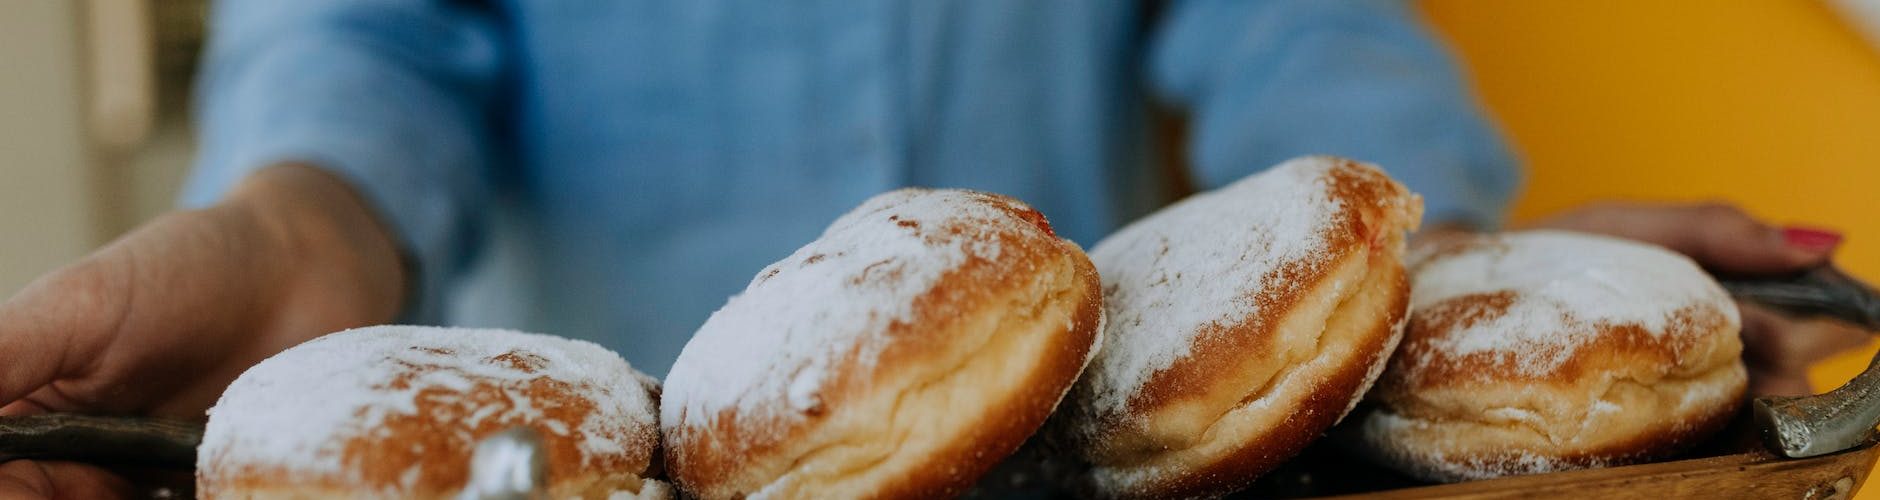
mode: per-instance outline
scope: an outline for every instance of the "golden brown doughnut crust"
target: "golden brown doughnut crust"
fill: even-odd
[[[996,259],[974,257],[943,273],[934,286],[913,301],[911,320],[891,324],[880,336],[888,341],[871,363],[852,353],[838,360],[817,394],[817,404],[805,410],[743,414],[734,406],[709,416],[682,414],[678,420],[661,422],[668,445],[667,470],[686,493],[703,498],[729,498],[752,495],[894,498],[958,495],[1043,424],[1083,367],[1095,345],[1102,316],[1099,281],[1094,267],[1075,244],[1055,237],[1041,215],[1021,203],[999,195],[966,192],[971,202],[996,207],[1011,224],[984,224],[970,220],[914,220],[896,215],[894,227],[935,240],[984,237],[998,248]]]
[[[1542,309],[1522,302],[1540,300],[1534,286],[1455,294],[1413,310],[1402,346],[1370,398],[1378,403],[1360,431],[1365,447],[1382,462],[1426,480],[1453,481],[1634,463],[1665,457],[1701,440],[1726,424],[1738,409],[1746,386],[1735,306],[1696,266],[1663,250],[1669,261],[1643,263],[1653,272],[1681,271],[1695,300],[1667,300],[1662,327],[1603,319],[1598,312]],[[1552,330],[1564,338],[1573,324],[1588,323],[1584,341],[1568,344],[1458,350],[1464,331],[1490,327],[1524,306],[1523,315],[1538,310],[1561,315]],[[1529,245],[1552,243],[1613,245],[1590,236],[1540,232],[1508,237],[1498,235],[1451,239],[1421,248],[1413,268],[1420,273],[1442,259],[1533,251]],[[1637,258],[1621,258],[1597,277],[1620,287],[1637,272],[1625,267]],[[1593,254],[1606,246],[1596,246],[1576,254]],[[1552,240],[1536,243],[1535,234]]]
[[[385,326],[343,332],[288,351],[249,371],[284,374],[290,386],[252,382],[246,373],[215,408],[198,472],[198,494],[203,498],[453,498],[468,480],[470,456],[480,439],[523,425],[535,429],[546,454],[549,493],[556,498],[606,498],[615,493],[634,492],[658,499],[667,488],[657,480],[659,445],[654,419],[660,385],[598,345],[561,339],[510,344],[511,339],[535,340],[546,336],[501,331]],[[247,461],[238,456],[261,434],[302,432],[292,421],[279,428],[255,428],[238,413],[255,412],[258,399],[243,397],[254,392],[295,391],[294,384],[317,395],[288,405],[355,407],[359,420],[316,438],[332,444],[306,450],[299,463],[271,464]],[[318,360],[387,375],[369,388],[355,388],[356,399],[325,399],[319,374],[298,354],[311,349],[325,350],[344,359],[326,358]],[[581,380],[563,379],[570,367],[553,367],[554,359],[581,364],[581,368],[617,370],[621,373]],[[336,462],[339,468],[322,473],[309,464]],[[573,360],[558,350],[587,350]],[[605,388],[592,385],[596,381],[629,382]],[[644,417],[622,418],[620,410],[637,411]],[[402,402],[387,401],[382,396],[395,394]],[[468,346],[482,336],[486,345]],[[604,450],[583,448],[600,442]]]
[[[1165,480],[1142,484],[1140,490],[1155,498],[1185,498],[1214,496],[1244,488],[1263,474],[1291,458],[1342,419],[1355,401],[1361,398],[1378,374],[1375,367],[1384,362],[1398,340],[1408,296],[1401,269],[1388,269],[1374,284],[1392,292],[1388,310],[1399,312],[1373,321],[1354,345],[1366,354],[1337,360],[1336,364],[1318,384],[1303,391],[1303,397],[1291,406],[1293,413],[1278,424],[1241,443],[1237,450],[1184,474],[1166,476]],[[1098,496],[1117,496],[1088,490],[1089,484],[1083,484],[1087,494]]]
[[[1107,412],[1094,402],[1099,391],[1115,390],[1086,375],[1051,425],[1058,448],[1089,467],[1073,484],[1087,496],[1167,498],[1218,495],[1239,489],[1300,450],[1343,417],[1375,379],[1400,336],[1408,292],[1401,260],[1404,233],[1419,224],[1421,201],[1373,166],[1338,158],[1320,157],[1295,160],[1277,168],[1323,168],[1312,181],[1288,189],[1324,189],[1326,197],[1337,201],[1313,234],[1283,235],[1279,238],[1323,237],[1323,249],[1279,265],[1259,282],[1269,284],[1241,299],[1255,302],[1250,316],[1222,318],[1198,331],[1185,355],[1152,374],[1129,396],[1125,412]],[[1206,208],[1176,206],[1182,212],[1144,224],[1182,224],[1207,218]],[[1110,328],[1109,335],[1156,335],[1118,324]],[[1247,241],[1224,253],[1259,252],[1259,242]],[[1167,236],[1125,233],[1112,237],[1163,238]],[[1126,259],[1117,265],[1144,265],[1146,260]],[[1111,340],[1106,349],[1128,344]],[[1106,291],[1122,285],[1106,281]]]

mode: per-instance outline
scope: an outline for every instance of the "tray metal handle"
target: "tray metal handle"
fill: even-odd
[[[1852,448],[1868,442],[1880,421],[1880,355],[1876,355],[1864,371],[1842,386],[1823,394],[1799,397],[1759,397],[1752,403],[1755,417],[1770,447],[1784,456],[1795,458],[1819,456]],[[1880,332],[1880,294],[1870,287],[1830,266],[1821,266],[1792,276],[1773,278],[1723,279],[1722,284],[1737,298],[1752,301],[1796,315],[1829,317],[1855,325],[1872,332]]]
[[[1820,395],[1797,397],[1774,396],[1756,398],[1753,403],[1755,417],[1770,446],[1783,455],[1792,458],[1814,457],[1850,449],[1868,441],[1880,423],[1880,355],[1876,355],[1865,370],[1845,385]]]

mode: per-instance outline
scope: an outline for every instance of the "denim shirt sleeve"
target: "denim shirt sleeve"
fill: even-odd
[[[1487,228],[1497,227],[1521,178],[1514,157],[1475,104],[1454,64],[1405,2],[1394,0],[1340,1],[1303,0],[1181,0],[1170,6],[1152,36],[1148,61],[1151,83],[1158,97],[1188,109],[1193,127],[1188,148],[1197,180],[1205,187],[1216,187],[1295,155],[1334,154],[1376,163],[1426,199],[1425,224],[1452,222]]]
[[[223,0],[214,5],[210,41],[197,99],[203,151],[182,195],[182,205],[196,207],[214,203],[251,171],[283,162],[305,162],[331,171],[354,185],[392,229],[413,271],[415,291],[400,320],[434,322],[441,308],[442,279],[467,263],[477,229],[473,211],[488,194],[489,102],[501,68],[501,47],[487,12],[452,3],[405,0]]]

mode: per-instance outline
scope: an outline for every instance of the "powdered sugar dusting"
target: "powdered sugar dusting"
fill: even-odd
[[[998,234],[1030,229],[1017,213],[1036,214],[1029,208],[1007,198],[961,190],[903,189],[874,197],[836,221],[817,239],[759,273],[747,288],[710,317],[683,350],[668,377],[661,423],[668,427],[706,422],[729,408],[744,416],[800,415],[820,405],[820,391],[842,367],[835,364],[849,358],[871,365],[884,346],[890,324],[912,320],[915,299],[929,292],[944,274],[974,259],[998,262],[1002,249]]]
[[[332,334],[288,349],[250,368],[229,386],[213,409],[199,453],[199,469],[208,470],[215,463],[347,478],[359,472],[346,470],[341,451],[348,440],[384,431],[381,422],[416,414],[420,390],[467,391],[481,382],[497,382],[506,404],[469,410],[460,424],[441,431],[465,433],[484,420],[531,422],[560,435],[572,434],[586,464],[590,457],[626,453],[621,439],[648,438],[641,452],[650,452],[655,421],[654,402],[646,388],[657,383],[633,370],[619,355],[592,343],[551,336],[507,331],[384,325]],[[577,424],[548,418],[519,386],[542,377],[566,383],[571,390],[594,404],[593,412]],[[416,464],[399,473],[407,486],[418,481],[421,471]],[[473,444],[475,437],[465,435],[460,441]]]
[[[1560,231],[1542,230],[1487,236],[1463,250],[1413,256],[1411,310],[1418,312],[1464,296],[1494,296],[1508,298],[1501,314],[1486,314],[1431,339],[1431,347],[1452,359],[1478,352],[1502,353],[1518,372],[1533,376],[1552,372],[1581,347],[1599,336],[1603,325],[1637,325],[1649,335],[1662,336],[1678,310],[1691,306],[1717,303],[1733,324],[1739,321],[1726,293],[1689,258],[1655,246],[1616,238]],[[1418,367],[1430,360],[1410,360]]]
[[[1391,444],[1385,444],[1373,449],[1386,455],[1387,460],[1415,476],[1427,479],[1447,481],[1488,479],[1512,475],[1543,473],[1606,466],[1609,460],[1596,457],[1582,457],[1572,460],[1521,449],[1504,449],[1491,454],[1469,452],[1452,453],[1441,448],[1416,448]],[[1408,418],[1386,411],[1371,413],[1362,423],[1365,436],[1399,436],[1431,426],[1428,421]],[[1491,416],[1516,421],[1529,421],[1535,417],[1530,411],[1511,408],[1490,409]]]
[[[647,480],[642,483],[641,488],[637,493],[622,491],[610,492],[606,499],[610,500],[665,500],[680,497],[671,486],[661,481],[653,480]]]
[[[1274,293],[1305,284],[1276,282],[1276,273],[1283,265],[1316,263],[1312,256],[1327,252],[1326,234],[1342,204],[1330,195],[1327,175],[1338,160],[1320,156],[1292,160],[1214,191],[1196,195],[1127,226],[1098,244],[1090,254],[1105,284],[1105,306],[1110,315],[1102,351],[1085,375],[1093,391],[1087,403],[1100,414],[1120,412],[1151,377],[1189,354],[1194,338],[1207,327],[1225,320],[1257,317],[1258,294]]]
[[[788,398],[792,408],[799,411],[813,411],[822,405],[818,392],[824,381],[824,374],[823,367],[816,366],[805,369],[794,376],[789,388]]]

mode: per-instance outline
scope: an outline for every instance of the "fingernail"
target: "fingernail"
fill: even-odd
[[[1826,253],[1837,247],[1844,238],[1839,232],[1825,229],[1793,226],[1789,226],[1782,229],[1785,241],[1789,246],[1815,253]]]

